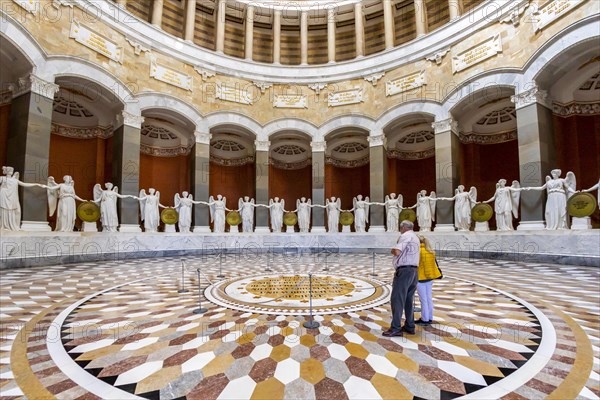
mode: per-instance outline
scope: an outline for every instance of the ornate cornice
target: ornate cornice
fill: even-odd
[[[450,131],[457,135],[458,135],[458,125],[457,121],[456,121],[451,118],[447,119],[433,122],[431,126],[434,130],[434,134],[440,134],[445,132]]]
[[[259,81],[253,81],[253,84],[260,89],[261,94],[263,94],[265,93],[267,89],[271,88],[273,85],[272,83]]]
[[[91,127],[87,128],[81,127],[76,127],[54,123],[51,123],[51,134],[53,134],[65,137],[80,139],[92,139],[97,138],[106,139],[112,136],[114,129],[112,126],[104,127]]]
[[[254,163],[254,156],[248,156],[240,158],[234,159],[227,159],[216,156],[211,153],[209,160],[213,163],[223,166],[242,166],[247,164]]]
[[[515,140],[517,139],[517,130],[512,130],[510,131],[501,132],[494,134],[476,134],[478,133],[463,134],[461,133],[459,137],[460,141],[465,144],[479,144],[483,145],[488,144],[495,144]]]
[[[437,66],[438,65],[441,65],[443,59],[445,55],[449,52],[451,48],[447,47],[425,57],[425,59],[431,62],[435,62]]]
[[[216,72],[214,71],[198,65],[196,65],[195,67],[194,65],[194,70],[199,74],[201,75],[203,81],[207,81],[210,78],[215,76]]]
[[[152,156],[161,157],[168,157],[185,156],[190,154],[191,148],[187,147],[160,148],[156,147],[149,146],[144,144],[140,144],[140,153]]]
[[[324,152],[326,149],[326,142],[324,141],[312,141],[310,144],[313,152]]]
[[[370,148],[371,147],[382,146],[387,146],[387,139],[385,135],[386,134],[381,133],[381,134],[374,136],[370,136],[367,138],[369,143]]]
[[[347,168],[351,168],[360,167],[365,165],[369,163],[369,157],[368,155],[364,157],[356,160],[341,160],[330,156],[326,156],[325,163],[332,165],[336,167]]]
[[[265,141],[255,140],[255,147],[256,151],[269,151],[270,144],[271,142],[269,141]]]
[[[273,158],[269,158],[269,164],[278,169],[291,170],[295,170],[302,169],[308,166],[312,166],[312,159],[308,158],[299,162],[289,163]]]
[[[196,143],[205,144],[209,145],[212,137],[212,134],[210,133],[205,133],[197,131],[195,133],[195,139]]]
[[[539,89],[536,84],[534,87],[528,90],[515,95],[511,96],[511,102],[515,103],[515,108],[518,109],[528,106],[532,104],[538,103],[552,110],[552,106],[548,97],[547,91]]]
[[[314,91],[318,95],[320,94],[321,90],[325,89],[327,86],[327,84],[323,83],[312,83],[314,84],[309,84],[308,87],[309,88]]]
[[[435,147],[421,151],[403,151],[395,149],[388,150],[387,155],[388,158],[394,158],[402,160],[417,160],[429,158],[435,156]]]
[[[600,102],[584,103],[573,102],[568,104],[553,103],[552,109],[554,114],[563,117],[567,117],[575,115],[596,115],[600,114]]]
[[[152,46],[150,44],[142,43],[136,40],[126,36],[125,39],[134,49],[134,54],[139,56],[142,52],[146,52],[150,53],[151,51]]]
[[[375,87],[380,79],[382,79],[385,74],[385,72],[379,72],[381,73],[377,73],[366,76],[363,77],[365,81],[369,82]]]
[[[120,123],[134,128],[141,129],[141,126],[144,121],[144,117],[140,115],[135,115],[123,110],[121,115],[117,115],[118,121]]]
[[[55,95],[59,90],[59,85],[44,80],[40,78],[33,74],[30,74],[24,77],[19,78],[16,86],[11,88],[13,92],[13,98],[17,97],[28,92],[45,97],[48,99],[53,100]]]

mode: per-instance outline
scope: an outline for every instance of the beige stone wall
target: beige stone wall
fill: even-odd
[[[319,125],[337,116],[351,113],[364,115],[374,119],[402,102],[421,97],[440,102],[448,95],[450,90],[487,70],[509,68],[521,69],[537,50],[555,34],[576,21],[597,12],[596,0],[588,0],[540,31],[534,34],[533,24],[529,23],[527,11],[521,17],[521,23],[517,28],[510,23],[497,22],[471,36],[461,43],[456,45],[444,57],[440,65],[424,59],[386,72],[385,77],[375,86],[361,78],[331,84],[318,95],[305,85],[274,85],[263,94],[251,82],[218,74],[204,82],[192,66],[155,51],[135,55],[133,47],[126,41],[124,36],[105,25],[95,21],[78,8],[61,7],[61,18],[46,19],[41,14],[36,16],[29,14],[19,20],[49,55],[66,55],[88,60],[97,64],[115,76],[135,92],[153,91],[171,94],[193,105],[204,115],[218,111],[228,110],[245,114],[263,125],[271,121],[282,118],[300,118]],[[98,33],[123,46],[124,56],[122,64],[109,59],[69,38],[70,22],[73,17]],[[503,44],[502,53],[456,74],[452,73],[451,56],[489,39],[498,32],[501,36]],[[410,95],[402,94],[385,97],[385,81],[425,69],[427,76],[427,84],[420,93]],[[193,92],[183,90],[149,77],[151,56],[155,57],[159,63],[192,76],[194,81]],[[217,82],[247,88],[255,98],[253,105],[247,105],[215,99],[215,86]],[[345,106],[327,107],[327,92],[363,87],[363,103]],[[308,109],[286,109],[274,108],[272,104],[273,94],[308,94]],[[43,9],[51,9],[51,1],[41,0]],[[143,24],[139,20],[131,18],[131,24]]]

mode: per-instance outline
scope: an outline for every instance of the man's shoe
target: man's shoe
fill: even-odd
[[[429,326],[431,325],[431,321],[423,321],[421,318],[415,321],[416,326],[417,325],[422,326]]]
[[[389,329],[388,330],[383,332],[382,335],[388,337],[402,337],[403,335],[402,331],[401,330],[397,330]]]
[[[402,332],[406,332],[408,334],[413,335],[415,334],[415,330],[410,330],[404,326],[402,328]]]

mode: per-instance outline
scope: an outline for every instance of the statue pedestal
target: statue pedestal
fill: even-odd
[[[434,232],[454,232],[455,230],[455,228],[453,224],[437,224],[435,228],[434,227]]]
[[[342,233],[350,233],[351,231],[351,227],[348,225],[343,225],[342,228]]]
[[[295,226],[286,226],[286,231],[284,232],[289,233],[293,233],[295,232],[294,227]]]
[[[172,233],[176,232],[176,229],[174,224],[165,224],[164,231],[164,232],[168,233]]]
[[[382,225],[372,225],[371,227],[370,225],[368,232],[373,233],[380,233],[385,232],[385,227]]]
[[[574,230],[581,230],[592,229],[591,221],[591,217],[587,217],[579,218],[573,217],[572,220],[571,229]]]
[[[488,221],[484,221],[486,222],[476,222],[475,225],[474,231],[478,232],[485,231],[489,231],[489,225]]]
[[[193,233],[211,233],[210,227],[208,226],[194,226],[193,229]]]
[[[544,221],[521,221],[517,227],[518,232],[519,231],[540,230],[545,230],[545,225]]]
[[[260,226],[256,226],[258,227],[255,227],[255,233],[270,233],[271,231],[269,227]]]
[[[51,228],[47,221],[22,221],[20,229],[22,230],[20,231],[29,231],[46,232],[50,232]]]
[[[310,230],[311,233],[325,233],[326,231],[325,227],[321,226],[313,226]]]
[[[119,232],[126,232],[135,233],[142,232],[141,228],[139,225],[135,224],[121,224],[119,227]]]
[[[97,225],[97,223],[95,222],[83,222],[82,227],[82,231],[85,232],[98,232]]]

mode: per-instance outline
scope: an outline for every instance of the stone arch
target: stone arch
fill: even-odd
[[[199,111],[192,105],[172,95],[158,92],[145,92],[137,95],[135,97],[139,102],[140,111],[152,108],[162,108],[167,109],[177,114],[193,123],[198,131],[203,122],[203,118]]]
[[[232,111],[220,111],[207,115],[202,122],[202,130],[208,132],[209,132],[211,128],[221,125],[235,125],[243,128],[253,133],[257,140],[268,140],[263,133],[263,127],[255,120],[243,114]]]
[[[273,121],[264,126],[263,131],[263,135],[268,138],[280,131],[285,130],[294,130],[303,132],[310,136],[313,139],[318,136],[318,128],[310,122],[294,118],[287,118]]]
[[[363,115],[352,114],[350,115],[343,115],[332,118],[319,127],[318,132],[318,137],[315,137],[314,140],[322,141],[330,133],[341,128],[358,128],[373,132],[375,127],[375,121],[372,119]]]
[[[438,103],[431,101],[419,101],[415,100],[409,102],[403,103],[387,111],[378,118],[376,124],[375,129],[380,132],[384,130],[389,125],[399,118],[405,115],[417,113],[420,114],[425,114],[433,116],[435,120],[444,118],[441,105]]]

